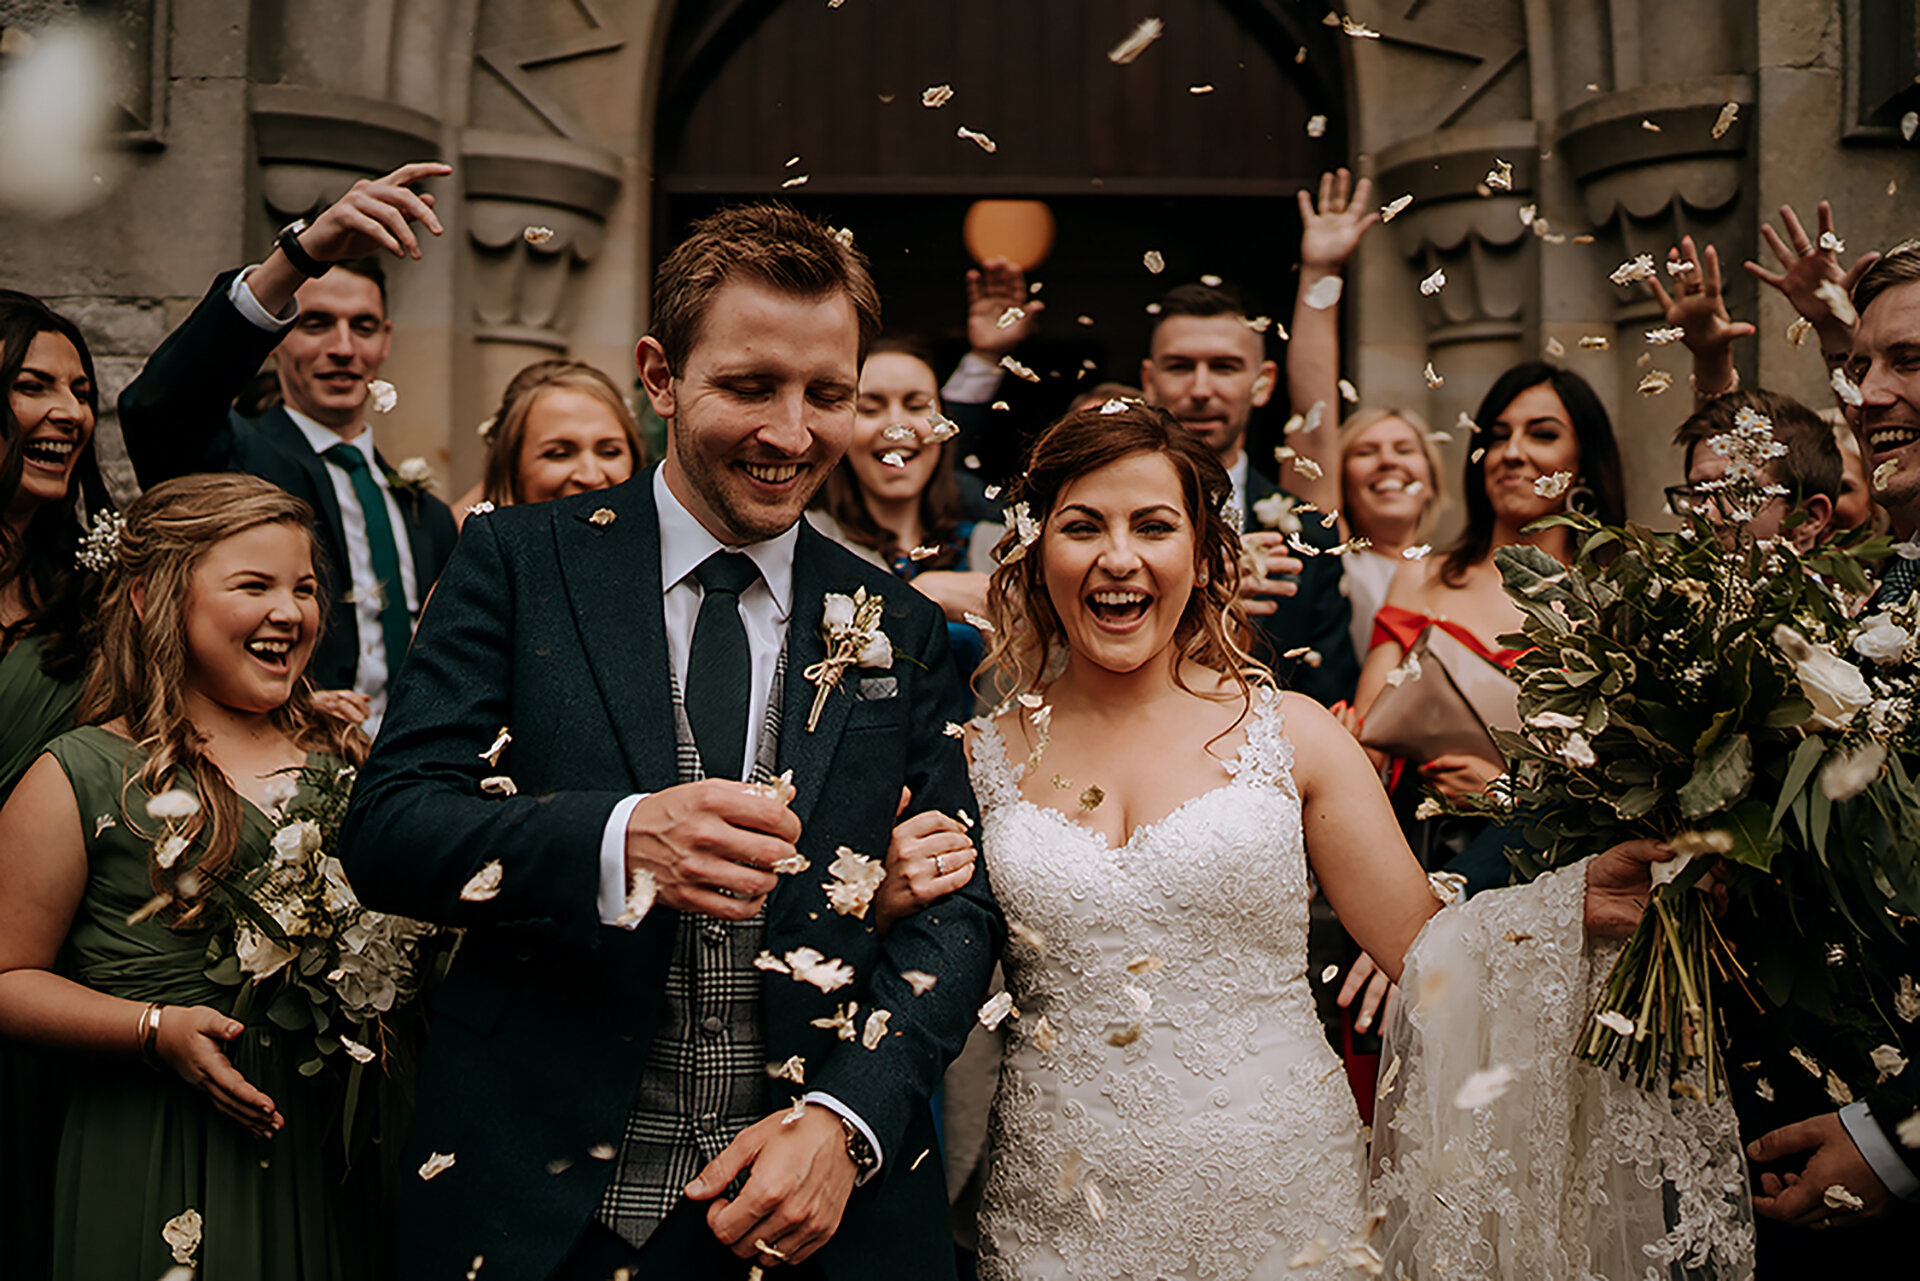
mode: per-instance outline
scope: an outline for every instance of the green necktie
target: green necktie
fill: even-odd
[[[390,685],[395,678],[410,641],[411,623],[397,547],[383,490],[372,475],[367,458],[361,450],[344,443],[323,450],[323,457],[347,472],[363,515],[374,573],[378,581],[382,635],[385,647],[387,679]]]

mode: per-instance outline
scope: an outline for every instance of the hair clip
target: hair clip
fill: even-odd
[[[96,573],[105,574],[118,563],[121,536],[125,526],[124,517],[117,511],[109,509],[99,513],[90,528],[86,528],[76,554],[76,562],[81,568]]]

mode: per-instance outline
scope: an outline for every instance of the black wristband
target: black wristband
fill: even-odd
[[[320,262],[305,250],[298,237],[309,226],[303,218],[284,227],[276,238],[276,245],[294,268],[303,275],[311,279],[316,279],[326,274],[333,264]]]

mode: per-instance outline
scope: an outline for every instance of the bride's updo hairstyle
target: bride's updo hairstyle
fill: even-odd
[[[189,721],[185,699],[188,669],[187,610],[192,575],[209,550],[225,539],[267,525],[287,525],[312,540],[313,515],[306,503],[266,481],[239,473],[208,473],[168,480],[146,491],[124,510],[124,524],[106,554],[105,583],[95,628],[97,645],[75,722],[92,726],[121,718],[146,757],[137,782],[152,796],[180,786],[179,777],[190,778],[201,808],[176,829],[189,841],[205,836],[204,854],[192,867],[204,878],[221,873],[238,843],[243,822],[239,798],[223,771],[203,750],[205,738]],[[331,753],[355,766],[365,759],[369,742],[357,728],[316,710],[309,681],[302,677],[287,702],[269,714],[270,721],[302,749]],[[179,875],[188,870],[184,860],[169,871],[151,860],[150,873],[156,893],[176,894]],[[179,909],[172,914],[177,927],[194,924],[208,900],[179,892]],[[124,820],[137,827],[140,807],[134,805]],[[325,623],[325,600],[319,601],[319,618]],[[123,793],[135,781],[131,774],[123,782]]]
[[[1066,634],[1046,588],[1042,564],[1044,534],[1022,550],[1020,505],[1032,522],[1028,529],[1044,531],[1063,490],[1073,481],[1138,453],[1165,456],[1179,479],[1184,510],[1195,535],[1196,583],[1173,637],[1180,660],[1174,669],[1176,683],[1187,690],[1180,668],[1190,661],[1227,676],[1250,702],[1252,680],[1269,681],[1271,676],[1233,639],[1247,624],[1238,595],[1241,538],[1226,512],[1232,496],[1231,479],[1215,454],[1167,411],[1135,399],[1111,400],[1068,413],[1045,429],[1030,451],[1026,473],[1009,486],[1010,530],[994,550],[998,565],[989,582],[988,605],[994,626],[982,667],[1017,692],[1036,689],[1066,646]]]

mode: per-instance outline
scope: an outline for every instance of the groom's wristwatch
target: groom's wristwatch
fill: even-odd
[[[878,1161],[871,1145],[866,1138],[847,1117],[835,1112],[845,1136],[847,1154],[856,1167],[856,1178],[863,1177],[877,1167]]]

